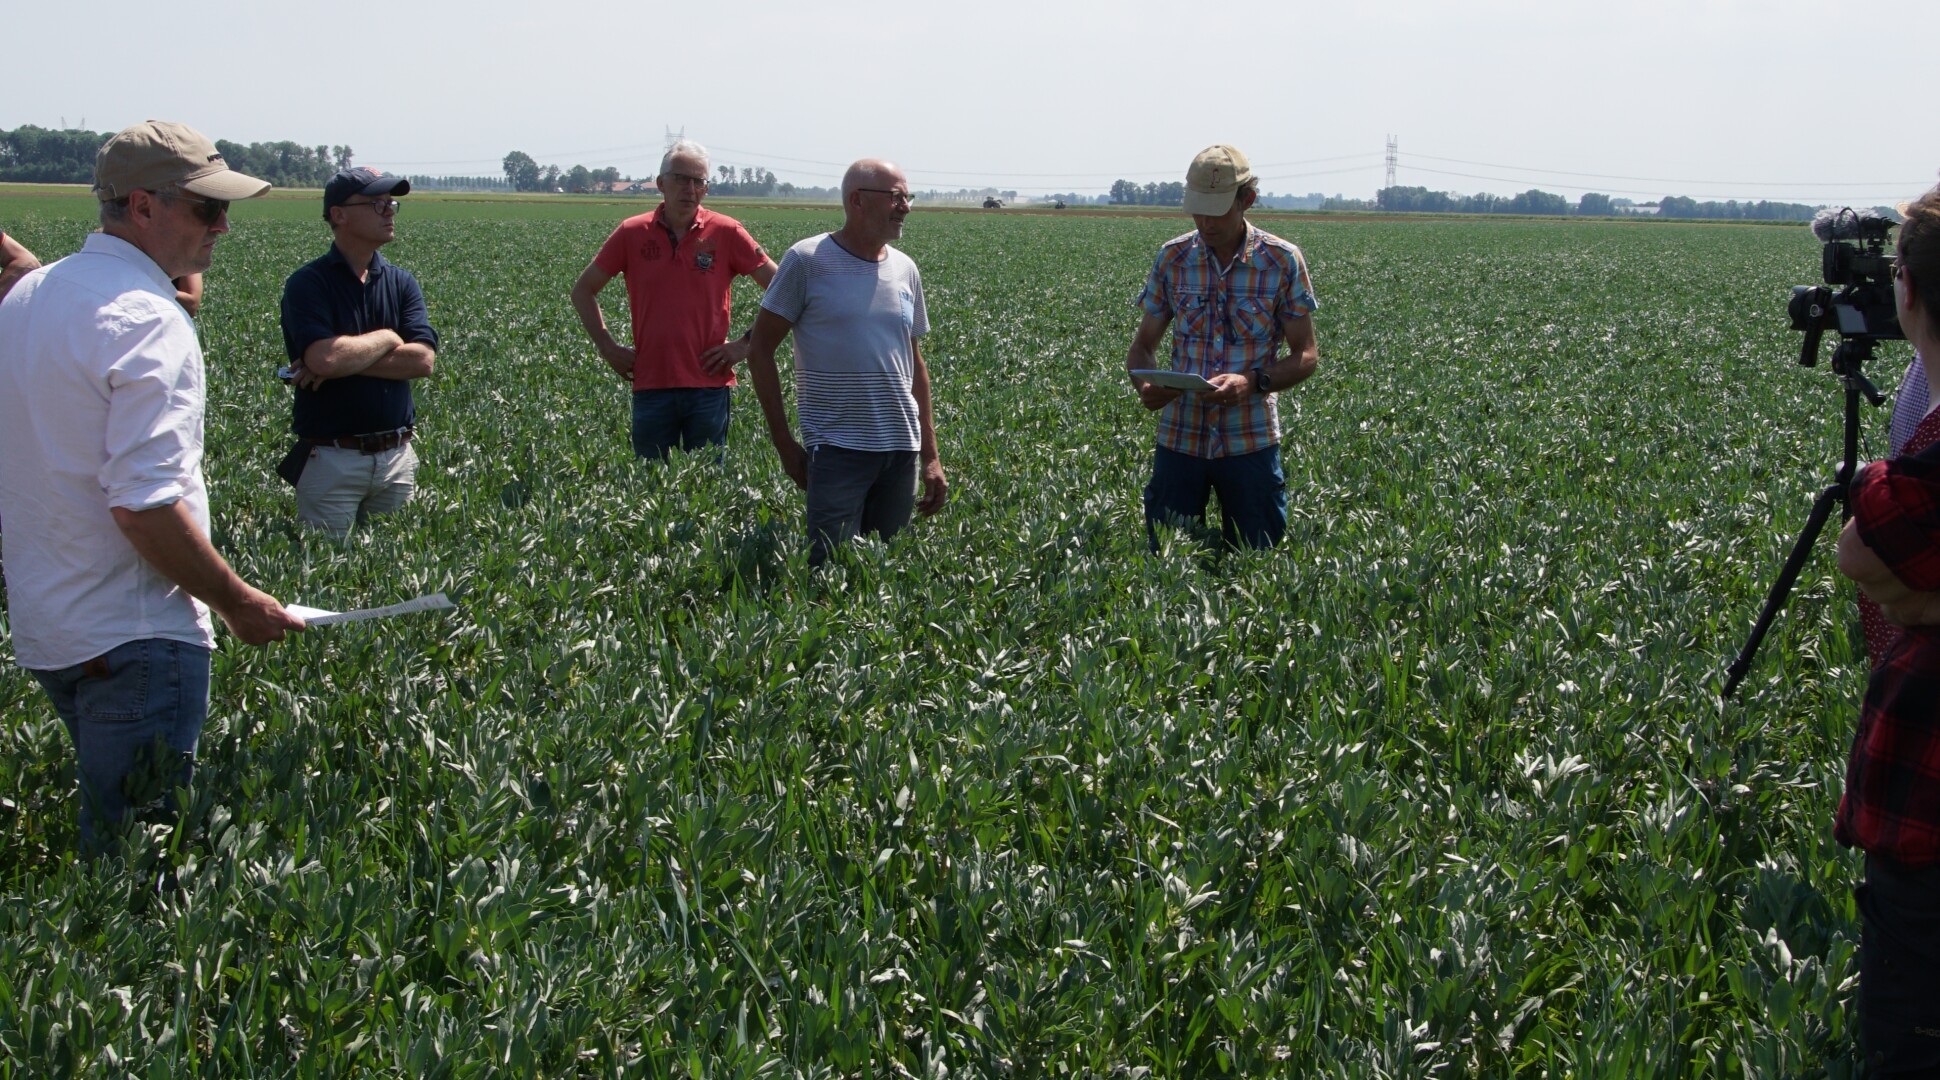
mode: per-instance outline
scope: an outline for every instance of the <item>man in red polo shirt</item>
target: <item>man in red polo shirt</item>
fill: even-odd
[[[705,148],[690,140],[681,140],[666,152],[656,181],[663,198],[657,210],[624,220],[575,282],[570,298],[589,337],[610,367],[633,387],[632,443],[637,456],[663,459],[675,444],[685,451],[725,443],[735,366],[748,355],[747,335],[729,341],[730,287],[735,276],[749,275],[765,290],[777,266],[739,222],[701,207],[708,185],[709,160]],[[632,346],[619,344],[606,327],[597,297],[613,276],[625,274],[632,329]]]

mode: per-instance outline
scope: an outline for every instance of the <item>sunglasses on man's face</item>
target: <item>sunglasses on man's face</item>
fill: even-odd
[[[155,191],[151,193],[165,200],[183,203],[190,205],[195,216],[206,225],[212,227],[220,222],[231,206],[230,201],[203,198],[179,192],[167,192]]]

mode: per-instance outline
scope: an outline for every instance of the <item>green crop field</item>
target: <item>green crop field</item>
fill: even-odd
[[[889,545],[858,543],[819,575],[806,568],[800,501],[742,390],[726,460],[639,464],[628,455],[625,393],[583,340],[566,291],[627,204],[407,198],[391,257],[418,273],[445,344],[421,401],[420,495],[407,511],[343,545],[300,531],[274,465],[289,440],[277,305],[284,276],[328,243],[314,200],[239,205],[207,283],[208,442],[216,543],[246,577],[283,599],[342,609],[449,591],[458,611],[315,631],[261,651],[223,642],[197,782],[180,827],[131,834],[125,859],[77,863],[71,747],[35,683],[0,653],[0,1077],[105,1076],[1854,1076],[1855,859],[1829,837],[1864,666],[1851,599],[1823,542],[1736,701],[1720,704],[1721,677],[1838,453],[1840,391],[1827,370],[1798,367],[1785,286],[1815,279],[1819,250],[1804,229],[1562,221],[1257,219],[1306,249],[1319,295],[1320,373],[1282,401],[1292,521],[1280,550],[1226,554],[1191,534],[1147,554],[1140,502],[1154,427],[1121,376],[1135,294],[1156,249],[1186,218],[916,211],[903,244],[923,269],[934,333],[926,340],[951,503]],[[85,196],[0,195],[0,223],[47,259],[75,249],[91,225]],[[771,253],[837,223],[835,209],[736,209]],[[1907,355],[1887,348],[1875,378],[1890,387]],[[1885,414],[1868,414],[1870,454],[1883,453]]]

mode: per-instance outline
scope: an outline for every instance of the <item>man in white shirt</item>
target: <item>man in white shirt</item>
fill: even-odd
[[[260,196],[271,185],[230,170],[210,140],[184,125],[151,121],[118,132],[98,152],[95,182],[101,227],[76,254],[25,276],[0,307],[0,512],[12,642],[17,661],[40,681],[76,745],[80,786],[80,831],[83,850],[96,850],[120,831],[129,812],[155,802],[167,808],[177,787],[188,782],[208,700],[214,610],[246,644],[264,644],[304,625],[273,598],[244,582],[212,547],[203,470],[204,365],[199,340],[170,279],[207,270],[231,200]]]
[[[941,509],[947,497],[947,481],[939,456],[931,406],[929,375],[917,341],[929,330],[920,274],[912,259],[889,245],[899,238],[913,198],[903,172],[889,161],[866,159],[849,166],[842,183],[844,218],[843,228],[798,242],[786,253],[764,295],[751,335],[749,371],[773,441],[788,475],[805,491],[811,565],[820,565],[831,549],[862,533],[874,532],[887,541],[909,522],[913,509],[927,516]],[[784,408],[774,353],[791,331],[795,338],[795,377],[802,441],[795,440]]]

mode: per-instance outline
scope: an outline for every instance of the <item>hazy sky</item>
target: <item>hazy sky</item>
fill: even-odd
[[[1399,139],[1397,183],[1460,192],[1597,191],[1644,200],[1664,195],[1865,204],[1901,201],[1932,185],[1940,168],[1940,126],[1931,121],[1940,74],[1903,45],[1932,14],[1932,0],[1681,0],[1589,5],[1565,0],[1344,0],[1335,4],[959,3],[745,0],[711,4],[431,0],[378,6],[24,1],[9,5],[0,128],[31,124],[111,130],[148,118],[183,120],[219,139],[351,145],[359,162],[397,172],[496,175],[507,151],[524,150],[543,164],[617,166],[627,175],[652,176],[670,127],[708,144],[716,164],[761,165],[798,184],[831,184],[856,156],[888,156],[904,166],[916,188],[1001,187],[1028,193],[1105,191],[1114,179],[1175,181],[1200,146],[1231,141],[1249,155],[1269,192],[1370,195],[1383,184],[1385,138]]]

